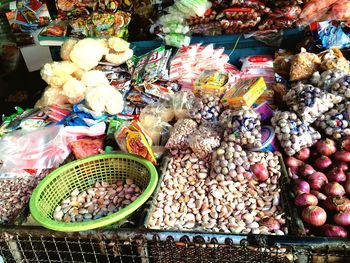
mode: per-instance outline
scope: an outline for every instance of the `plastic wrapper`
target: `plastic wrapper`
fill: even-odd
[[[261,118],[259,114],[255,110],[245,107],[241,110],[236,111],[234,110],[228,110],[224,111],[220,117],[220,123],[224,129],[224,140],[226,141],[233,142],[245,148],[249,149],[254,148],[258,148],[262,146],[261,141]]]
[[[233,7],[225,9],[222,12],[217,15],[216,19],[220,19],[225,18],[229,20],[243,20],[258,19],[256,18],[260,17],[260,13],[256,12],[253,8],[241,7]]]
[[[309,123],[313,123],[322,113],[324,113],[342,101],[342,97],[323,91],[319,88],[306,84],[306,85],[299,83],[299,84],[291,88],[288,92],[283,98],[291,110],[297,112],[300,117],[305,121]]]
[[[237,20],[231,19],[233,20],[224,19],[220,20],[221,27],[224,29],[227,34],[238,33],[240,32],[243,33],[251,31],[251,29],[255,27],[261,20],[260,16],[255,19],[246,20],[242,20],[236,19]]]
[[[212,23],[217,17],[217,13],[215,10],[209,9],[208,9],[204,15],[204,16],[201,17],[197,16],[191,17],[185,21],[187,22],[190,27],[191,25],[191,27],[195,25],[206,24]]]
[[[315,124],[325,132],[327,136],[331,136],[336,139],[341,139],[346,136],[350,136],[350,102],[347,102],[336,105],[338,106],[332,109],[324,114],[317,120]]]
[[[201,93],[216,94],[221,95],[225,92],[228,85],[227,85],[229,81],[229,74],[226,72],[221,72],[213,70],[209,71],[210,70],[205,70],[201,76],[196,80],[195,84],[194,93]]]
[[[279,8],[273,9],[272,13],[269,14],[269,17],[274,18],[283,18],[294,21],[298,19],[300,14],[302,10],[300,6],[294,5],[289,5],[291,6],[287,6]]]
[[[320,21],[317,19],[319,19],[327,12],[331,5],[338,1],[336,0],[310,0],[304,7],[299,17],[299,24],[303,25],[308,24],[315,21]]]
[[[331,87],[331,93],[335,95],[342,96],[344,99],[349,100],[350,100],[350,75],[345,75],[334,83]]]
[[[276,112],[275,116],[270,120],[275,130],[276,135],[280,143],[284,150],[287,155],[291,156],[298,152],[302,149],[306,147],[310,147],[320,139],[321,137],[320,133],[318,132],[308,124],[298,118],[297,114],[293,112],[286,111],[282,112]]]
[[[346,72],[348,72],[350,68],[348,60],[345,58],[340,50],[336,48],[333,48],[322,52],[317,55],[321,58],[321,62],[320,69],[324,71],[328,70],[337,69],[342,70]]]
[[[193,93],[189,91],[182,91],[175,93],[172,100],[174,113],[176,120],[190,117],[190,111],[192,110],[194,102],[195,102],[195,97]]]
[[[341,78],[346,75],[346,72],[343,71],[338,69],[331,69],[333,70],[328,70],[324,71],[321,75],[318,70],[313,74],[310,80],[310,83],[315,86],[327,91],[330,91],[331,88],[334,83],[335,83]]]
[[[189,146],[189,137],[193,132],[197,130],[197,126],[198,127],[196,122],[190,119],[181,119],[176,122],[171,131],[169,140],[168,141],[165,146],[167,149],[184,150],[188,148]]]
[[[330,13],[328,16],[329,20],[350,20],[350,1],[348,0],[341,0],[336,2],[332,5],[332,7]]]
[[[120,129],[116,132],[115,136],[116,142],[117,140],[118,145],[122,151],[140,156],[150,161],[154,164],[157,165],[156,159],[153,152],[151,148],[152,142],[151,138],[147,134],[142,126],[139,122],[134,120],[135,121],[127,122],[123,123]]]
[[[305,79],[309,79],[316,70],[317,72],[319,65],[320,67],[321,62],[320,58],[315,54],[307,52],[303,49],[302,52],[294,56],[293,60],[292,61],[290,72],[290,80],[292,81],[296,81]]]
[[[197,97],[194,104],[192,109],[191,110],[191,117],[195,120],[200,124],[205,122],[209,122],[213,123],[217,122],[221,113],[223,109],[223,107],[220,101],[220,96],[213,94],[199,94],[199,97]]]
[[[324,21],[317,23],[313,23],[309,26],[314,35],[314,38],[319,42],[321,47],[325,49],[331,48],[335,48],[342,49],[350,46],[350,38],[346,32],[348,31],[346,27],[344,29],[342,23],[336,23],[333,21]],[[325,18],[321,19],[325,20]]]
[[[275,53],[275,58],[273,63],[274,71],[281,76],[286,79],[289,79],[291,64],[293,58],[293,54],[291,52],[284,50],[280,50],[276,52]]]
[[[170,33],[172,34],[167,34],[165,37],[165,41],[167,45],[176,47],[180,48],[182,46],[187,46],[190,44],[190,40],[191,40],[189,36],[177,33]]]
[[[215,148],[217,148],[220,144],[220,134],[216,128],[210,125],[201,125],[198,129],[193,132],[189,137],[189,146],[196,155],[201,159],[208,159]]]
[[[102,149],[103,151],[103,138],[99,138],[101,139],[82,139],[75,141],[71,141],[69,144],[76,159],[80,159],[88,157],[94,155],[99,154]]]
[[[241,71],[244,79],[248,79],[262,76],[263,77],[266,84],[274,83],[274,72],[273,61],[272,57],[265,55],[258,55],[254,56],[248,56],[241,59],[243,64],[242,65]]]
[[[1,150],[0,155],[0,159],[3,164],[1,168],[2,171],[8,171],[26,169],[49,169],[58,167],[67,157],[70,153],[70,150],[68,146],[69,141],[76,137],[67,134],[63,126],[48,126],[50,127],[39,128],[33,131],[28,132],[19,130],[12,133],[4,137],[0,141],[0,146]]]

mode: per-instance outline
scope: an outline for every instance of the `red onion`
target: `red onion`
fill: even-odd
[[[350,171],[346,173],[346,176],[347,180],[350,180]]]
[[[343,186],[337,182],[330,182],[324,186],[324,193],[328,196],[343,196],[345,194],[345,190]]]
[[[337,167],[341,169],[345,172],[348,171],[349,168],[347,163],[345,162],[336,162],[338,163],[334,164],[334,167]]]
[[[310,193],[311,194],[317,197],[317,199],[322,201],[327,199],[327,196],[320,192],[315,190],[311,190]]]
[[[344,212],[340,212],[334,215],[334,218],[333,216],[334,221],[337,225],[344,226],[350,226],[350,211],[346,211]]]
[[[308,181],[310,185],[311,189],[316,190],[320,190],[327,182],[328,184],[328,180],[325,174],[321,172],[315,172],[308,177]]]
[[[305,193],[298,195],[295,199],[295,205],[302,207],[305,206],[316,206],[318,204],[318,200],[317,197],[311,194]]]
[[[299,167],[291,167],[287,168],[289,169],[291,175],[290,177],[294,179],[298,179],[298,173]]]
[[[333,225],[329,224],[327,224],[323,226],[322,229],[325,235],[325,236],[330,237],[347,237],[348,234],[346,229],[340,226]]]
[[[263,218],[260,222],[261,225],[264,226],[268,227],[268,228],[270,231],[279,230],[281,227],[279,222],[275,219],[271,217],[265,217],[267,218]]]
[[[316,226],[321,226],[325,223],[327,219],[327,215],[324,209],[318,206],[308,206],[307,208],[303,209],[301,216],[302,216],[303,221],[311,225]]]
[[[302,161],[307,161],[305,160],[309,159],[310,155],[310,149],[308,148],[304,148],[302,149],[293,156]]]
[[[296,180],[295,181],[295,188],[294,188],[296,195],[299,195],[305,193],[309,193],[310,191],[310,187],[309,183],[303,180],[298,179]]]
[[[346,136],[348,137],[345,137],[341,144],[342,148],[346,151],[350,151],[350,136]]]
[[[334,159],[338,161],[346,162],[350,162],[350,152],[344,151],[338,151],[340,152],[336,152],[334,155]]]
[[[310,175],[314,173],[315,172],[314,168],[310,165],[308,164],[306,164],[304,165],[299,168],[299,172],[300,176],[302,176],[306,178]]]
[[[329,196],[331,197],[327,197],[327,198],[324,202],[324,206],[330,211],[350,211],[350,201],[348,198],[341,196]]]
[[[321,154],[327,156],[329,156],[335,153],[337,150],[335,141],[334,141],[330,139],[321,139],[323,140],[319,140],[315,145],[317,151]]]
[[[254,163],[251,167],[251,170],[255,177],[258,181],[264,181],[268,179],[269,175],[269,173],[266,167],[263,165],[259,163],[255,164]]]
[[[286,159],[286,163],[288,167],[298,167],[302,165],[303,163],[302,161],[297,159],[294,157],[289,157]]]
[[[327,173],[327,177],[329,181],[334,182],[345,182],[346,180],[346,176],[344,172],[341,168],[335,167]]]
[[[345,191],[349,196],[350,194],[350,180],[347,180],[344,186]]]
[[[331,166],[332,164],[332,160],[328,157],[324,155],[322,156],[317,158],[314,163],[315,168],[319,170],[325,170]]]

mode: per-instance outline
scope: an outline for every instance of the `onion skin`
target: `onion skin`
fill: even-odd
[[[309,176],[315,172],[316,172],[314,168],[310,165],[309,164],[305,164],[299,168],[299,175],[305,178],[309,178],[307,177]]]
[[[309,193],[310,191],[310,187],[309,183],[303,180],[298,179],[296,180],[295,181],[295,188],[294,188],[296,195],[299,195],[305,193]]]
[[[344,149],[346,151],[350,151],[350,136],[346,136],[348,137],[345,137],[341,144],[343,150]]]
[[[334,159],[338,161],[345,162],[350,162],[350,152],[344,151],[338,151],[340,152],[336,152],[334,155]]]
[[[295,205],[300,207],[311,206],[316,206],[318,204],[318,200],[317,197],[311,194],[304,193],[299,195],[295,198]]]
[[[338,212],[343,211],[350,211],[350,200],[347,198],[343,196],[342,197],[338,196],[329,196],[323,203],[326,209],[330,211],[334,211]]]
[[[335,141],[332,140],[327,138],[328,139],[322,139],[318,141],[315,145],[316,149],[320,154],[325,156],[329,156],[335,153],[337,150]]]
[[[286,160],[286,165],[289,167],[298,167],[304,164],[303,163],[302,161],[297,159],[294,157],[288,157]]]
[[[331,183],[327,183],[324,187],[324,193],[328,196],[343,196],[345,194],[345,190],[343,186],[337,182],[329,182]]]
[[[346,212],[340,212],[334,215],[333,219],[336,224],[342,226],[349,226],[350,224],[350,212],[348,211],[344,211]]]
[[[332,160],[328,157],[324,155],[323,155],[319,157],[315,160],[314,165],[316,169],[321,170],[325,170],[329,168],[332,164]]]
[[[308,181],[310,185],[311,189],[316,190],[320,190],[327,182],[328,184],[328,179],[324,173],[320,172],[315,172],[308,177]]]
[[[271,217],[266,217],[268,218],[263,218],[260,222],[261,225],[268,227],[268,228],[270,231],[279,230],[281,227],[279,222],[275,219]]]
[[[327,224],[323,226],[322,229],[326,237],[347,237],[348,234],[346,229],[340,226],[333,225],[329,224]]]
[[[345,172],[348,171],[349,168],[347,163],[345,162],[339,162],[335,164],[334,163],[334,167],[337,167],[341,169]]]
[[[259,181],[266,181],[268,179],[269,175],[269,173],[266,167],[263,165],[259,163],[252,165],[251,168],[252,173],[254,174],[256,179]]]
[[[327,173],[327,177],[329,181],[334,182],[345,182],[347,178],[344,172],[341,168],[335,167]]]
[[[327,196],[320,192],[315,190],[311,190],[310,193],[311,194],[317,197],[318,200],[323,201],[327,199]]]
[[[310,149],[308,148],[304,148],[302,149],[293,156],[299,160],[304,161],[305,161],[309,159],[310,157]]]
[[[299,171],[298,173],[299,167],[290,167],[287,169],[289,169],[291,176],[291,178],[295,179],[299,179],[298,178]]]
[[[350,194],[350,180],[347,180],[344,186],[345,191],[349,196]]]
[[[303,221],[313,226],[320,226],[324,225],[327,219],[327,215],[324,209],[318,206],[309,206],[302,210],[301,218],[302,216]]]

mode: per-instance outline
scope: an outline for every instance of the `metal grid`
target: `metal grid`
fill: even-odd
[[[38,262],[42,263],[49,262],[87,262],[122,262],[178,263],[182,262],[195,263],[226,263],[231,262],[235,263],[256,262],[276,263],[299,262],[350,262],[350,250],[348,242],[329,242],[319,239],[307,239],[284,237],[279,237],[223,235],[215,235],[195,233],[163,232],[155,232],[127,230],[103,230],[91,232],[73,233],[63,233],[40,229],[27,229],[23,230],[17,229],[3,229],[0,233],[0,255],[4,262]]]

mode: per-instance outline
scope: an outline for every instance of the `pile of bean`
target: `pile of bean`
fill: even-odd
[[[202,159],[206,159],[210,156],[214,149],[218,147],[220,144],[221,139],[220,138],[220,133],[214,128],[209,125],[201,125],[195,132],[190,135],[189,140],[189,145],[190,147],[197,156]]]
[[[86,190],[81,192],[76,188],[70,195],[70,197],[62,201],[60,205],[56,207],[53,216],[55,220],[62,221],[67,223],[72,222],[82,222],[100,218],[114,213],[136,200],[142,191],[141,188],[136,185],[132,179],[126,179],[125,181],[119,180],[114,184],[110,184],[106,182],[96,182],[94,186]]]
[[[165,146],[168,149],[185,149],[189,147],[189,142],[188,138],[197,128],[197,123],[191,119],[179,119],[175,124],[171,132],[170,137]]]
[[[345,75],[337,81],[331,86],[331,92],[336,95],[339,95],[347,99],[350,99],[350,75]]]
[[[177,155],[172,157],[169,163],[157,197],[155,208],[149,220],[148,227],[156,229],[174,229],[183,230],[187,229],[206,230],[217,232],[237,233],[274,234],[282,235],[288,232],[284,226],[285,220],[279,206],[280,198],[277,182],[280,175],[279,170],[278,158],[271,153],[253,153],[249,158],[254,162],[259,162],[267,165],[271,176],[265,183],[259,183],[253,180],[249,180],[243,176],[235,176],[233,181],[230,175],[217,175],[213,172],[209,177],[208,172],[209,166],[203,161],[201,161],[189,150],[185,152],[177,152]],[[269,228],[268,217],[274,221],[273,228]],[[223,142],[233,148],[231,153],[235,153],[234,144]],[[241,148],[236,149],[243,153]]]
[[[247,148],[254,148],[261,147],[261,127],[260,116],[257,112],[252,109],[245,108],[237,111],[231,110],[226,110],[221,114],[220,119],[220,124],[225,128],[224,135],[224,140],[227,141],[233,142]]]
[[[315,142],[321,138],[321,135],[313,128],[299,119],[296,114],[297,113],[285,111],[283,112],[277,112],[271,120],[271,122],[275,130],[276,135],[287,155],[292,156],[303,148],[312,146]]]
[[[315,124],[319,127],[323,129],[325,133],[329,136],[331,136],[336,139],[340,139],[344,136],[350,135],[350,102],[345,102],[347,103],[342,103],[340,104],[335,108],[322,115],[316,122]]]
[[[334,104],[341,102],[342,98],[333,94],[321,90],[321,89],[308,84],[303,84],[299,83],[299,84],[291,88],[283,98],[291,110],[297,112],[302,119],[308,123],[312,123],[325,112],[334,107]]]
[[[210,122],[214,122],[218,120],[219,116],[221,113],[223,108],[220,102],[220,97],[213,94],[201,94],[199,98],[197,98],[196,102],[193,109],[192,108],[191,117],[197,121],[197,123]]]
[[[311,84],[315,86],[319,87],[324,90],[326,90],[328,91],[332,86],[335,83],[346,74],[344,71],[337,69],[333,69],[331,70],[327,70],[323,72],[321,74],[317,71],[313,74],[311,79],[310,80]]]

